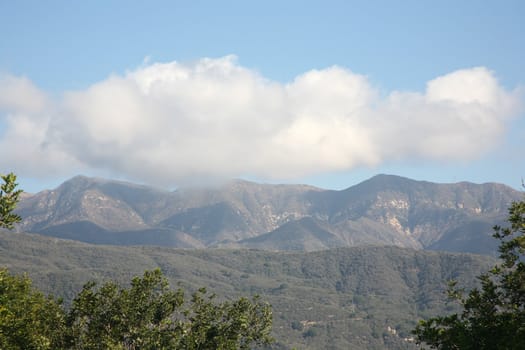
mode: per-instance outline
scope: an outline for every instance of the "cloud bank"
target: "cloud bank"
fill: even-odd
[[[123,75],[114,75],[84,90],[64,92],[60,98],[51,98],[26,78],[9,76],[0,78],[0,151],[0,169],[14,170],[25,176],[68,175],[80,172],[101,171],[155,184],[175,185],[201,178],[225,178],[248,176],[271,179],[291,179],[317,173],[350,169],[357,166],[375,166],[387,160],[423,159],[428,160],[467,160],[479,157],[497,144],[508,122],[519,111],[520,99],[517,92],[504,89],[491,71],[483,67],[459,70],[428,81],[424,92],[394,91],[385,94],[375,88],[366,77],[337,66],[306,72],[285,84],[267,79],[257,72],[239,65],[233,55],[216,59],[202,59],[192,63],[148,63]]]

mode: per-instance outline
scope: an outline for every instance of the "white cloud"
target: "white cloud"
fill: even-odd
[[[83,168],[68,151],[60,148],[53,141],[48,138],[48,130],[55,106],[53,102],[27,78],[4,76],[0,78],[0,169],[4,172],[16,170],[16,172],[35,176],[52,176],[59,175]]]
[[[0,113],[4,110],[15,110],[22,113],[38,113],[45,109],[47,102],[47,98],[45,94],[36,87],[34,85],[30,80],[24,77],[6,76],[0,76]]]
[[[309,71],[287,84],[270,81],[254,71],[239,65],[233,55],[217,59],[203,59],[190,64],[176,62],[145,64],[121,76],[112,76],[82,91],[67,92],[58,100],[51,100],[24,78],[0,79],[0,110],[4,110],[6,130],[0,140],[0,168],[21,167],[26,175],[58,172],[71,173],[80,169],[107,172],[152,183],[171,185],[197,178],[254,175],[259,177],[292,178],[319,172],[349,169],[358,165],[376,165],[388,159],[470,159],[479,156],[494,146],[503,133],[508,119],[517,113],[519,101],[518,95],[501,87],[492,72],[482,67],[460,70],[430,81],[425,92],[395,91],[382,97],[365,77],[340,67]]]

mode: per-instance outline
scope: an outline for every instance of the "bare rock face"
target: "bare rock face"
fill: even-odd
[[[470,183],[438,184],[388,175],[379,175],[342,191],[325,190],[305,185],[269,185],[237,180],[212,188],[198,188],[180,189],[173,192],[122,182],[78,176],[64,183],[56,189],[25,196],[19,205],[18,212],[24,219],[18,230],[96,243],[127,245],[145,244],[184,247],[244,247],[275,250],[320,250],[343,246],[372,245],[393,245],[412,248],[485,253],[493,253],[496,244],[491,237],[493,225],[504,220],[510,202],[521,199],[521,193],[501,184],[474,184]]]
[[[84,221],[88,221],[105,229],[118,231],[139,229],[147,227],[141,215],[123,200],[104,191],[104,186],[108,182],[82,177],[75,177],[54,190],[44,191],[31,196],[21,201],[18,211],[25,218],[20,226],[20,230],[39,230],[63,224]]]

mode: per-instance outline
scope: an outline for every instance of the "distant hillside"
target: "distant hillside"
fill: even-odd
[[[204,285],[221,299],[258,294],[272,304],[274,312],[274,335],[278,342],[276,349],[326,349],[415,349],[415,345],[408,340],[410,331],[419,319],[451,311],[453,305],[446,303],[444,290],[449,279],[458,279],[463,287],[470,288],[476,283],[475,276],[488,269],[495,261],[490,257],[465,254],[430,252],[394,247],[363,247],[343,248],[314,252],[271,252],[245,249],[241,250],[208,249],[190,250],[156,247],[124,247],[95,245],[32,234],[0,232],[0,267],[6,267],[12,272],[29,274],[36,286],[48,293],[63,296],[67,304],[86,281],[92,279],[100,281],[113,279],[127,284],[132,276],[141,274],[144,270],[160,267],[170,280],[172,287],[182,286],[189,292]],[[314,226],[314,232],[320,228],[310,219],[302,222],[302,227]]]
[[[17,211],[24,219],[18,230],[100,244],[131,245],[152,245],[191,248],[214,247],[244,247],[274,250],[304,250],[308,251],[365,245],[393,245],[410,248],[493,254],[496,242],[491,238],[492,226],[505,218],[510,202],[522,199],[521,193],[501,184],[474,184],[470,183],[440,184],[412,180],[392,175],[379,175],[343,191],[330,191],[304,185],[268,185],[236,180],[215,188],[203,189],[182,189],[173,192],[122,182],[78,176],[51,190],[24,197]]]

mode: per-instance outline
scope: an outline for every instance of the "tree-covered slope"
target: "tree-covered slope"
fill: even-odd
[[[37,287],[46,292],[63,296],[67,303],[87,280],[94,279],[101,281],[112,279],[125,283],[145,270],[160,267],[174,287],[181,283],[188,291],[204,286],[223,299],[258,294],[272,304],[274,313],[274,335],[278,341],[276,347],[310,349],[402,349],[411,348],[413,344],[403,339],[410,337],[409,332],[420,318],[435,315],[448,310],[444,293],[447,279],[469,281],[465,287],[473,286],[476,276],[494,262],[491,258],[476,255],[429,252],[393,247],[365,247],[343,248],[308,253],[300,252],[273,252],[254,250],[230,250],[222,249],[188,250],[154,247],[124,247],[93,245],[32,234],[1,232],[0,237],[0,266],[6,267],[12,272],[27,272]]]

